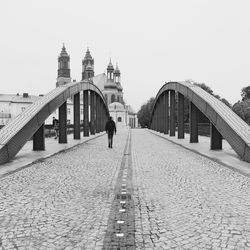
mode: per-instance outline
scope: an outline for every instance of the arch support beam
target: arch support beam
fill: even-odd
[[[59,108],[59,143],[67,143],[67,102],[65,101]]]
[[[80,93],[76,93],[78,94],[75,94],[73,98],[75,99],[73,99],[74,105],[74,139],[80,139]]]
[[[210,123],[210,149],[213,150],[221,150],[222,148],[222,135],[220,133],[212,123]]]
[[[95,106],[94,102],[95,94],[93,91],[90,91],[90,132],[93,136],[95,133]]]
[[[197,143],[198,141],[198,110],[196,106],[191,102],[190,103],[189,112],[190,126],[189,124],[190,134],[190,143]]]
[[[164,133],[167,134],[169,133],[169,91],[165,91],[164,94]]]
[[[175,91],[173,90],[168,91],[170,92],[170,136],[175,136],[175,131],[176,127],[175,120]]]
[[[45,127],[44,122],[41,126],[36,132],[33,136],[33,150],[36,151],[45,150]]]
[[[84,112],[84,137],[88,137],[89,135],[89,98],[88,94],[89,92],[88,90],[84,90],[83,93],[83,100],[84,108],[83,106]]]
[[[178,91],[178,139],[183,139],[184,137],[184,96],[180,93]]]

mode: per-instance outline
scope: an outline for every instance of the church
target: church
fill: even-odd
[[[117,63],[115,69],[112,63],[111,58],[107,66],[107,73],[102,73],[95,76],[94,67],[94,59],[91,54],[88,48],[82,61],[82,80],[91,80],[102,92],[106,100],[109,110],[111,116],[112,116],[118,127],[124,127],[129,126],[133,128],[138,126],[138,122],[136,113],[133,110],[130,105],[126,105],[123,98],[123,89],[121,85],[121,73]],[[58,74],[56,86],[60,86],[67,83],[71,82],[70,69],[70,58],[66,50],[64,45],[58,59]],[[68,117],[69,123],[72,123],[70,118],[73,111],[73,105],[72,100],[68,100]]]

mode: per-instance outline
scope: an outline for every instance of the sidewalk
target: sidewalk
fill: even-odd
[[[171,137],[162,133],[151,130],[147,130],[150,132],[154,134],[170,141],[187,149],[204,156],[209,158],[234,170],[241,172],[241,173],[250,177],[250,163],[241,160],[237,154],[231,147],[227,141],[223,140],[223,143],[222,150],[210,150],[210,137],[203,136],[199,136],[199,143],[189,143],[189,141],[190,135],[185,133],[185,139],[178,139],[176,134],[176,136],[175,137]]]
[[[43,151],[33,151],[33,142],[32,140],[28,141],[15,157],[15,158],[10,161],[10,162],[0,165],[0,178],[7,175],[8,174],[16,171],[36,161],[46,158],[55,154],[59,152],[83,143],[101,136],[105,134],[105,131],[94,135],[90,135],[89,137],[83,137],[83,133],[81,133],[81,139],[79,140],[74,140],[73,138],[73,134],[69,134],[67,138],[68,142],[67,144],[60,144],[59,145],[58,140],[54,139],[54,137],[48,138],[45,139],[45,150]]]

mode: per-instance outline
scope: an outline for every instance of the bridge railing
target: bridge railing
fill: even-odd
[[[184,138],[184,98],[188,99],[190,104],[189,107],[189,119],[190,139],[190,143],[194,143],[198,142],[198,111],[201,111],[210,121],[210,136],[211,140],[210,147],[213,150],[218,150],[222,149],[222,138],[226,139],[231,146],[240,157],[245,161],[250,162],[250,126],[246,123],[225,104],[199,87],[188,82],[168,82],[160,89],[155,99],[151,119],[151,129],[167,134],[171,136],[175,136],[176,127],[175,114],[177,109],[177,122],[178,126],[177,131],[179,139]],[[177,102],[177,108],[175,106]]]
[[[44,121],[59,107],[59,143],[67,143],[67,99],[74,96],[74,139],[80,139],[80,92],[83,91],[84,129],[84,136],[89,136],[89,132],[93,134],[104,131],[105,122],[109,114],[108,108],[104,97],[99,89],[90,81],[82,81],[80,82],[75,82],[66,84],[56,88],[29,106],[21,113],[0,130],[0,164],[7,162],[13,158],[30,138],[33,136],[33,150],[45,150],[45,142]],[[90,118],[89,115],[89,109],[90,111]]]

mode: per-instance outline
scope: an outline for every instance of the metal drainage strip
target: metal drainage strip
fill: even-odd
[[[103,249],[115,249],[117,250],[126,248],[127,249],[135,249],[135,222],[134,203],[132,197],[132,193],[133,189],[132,184],[132,175],[131,142],[131,137],[129,133],[125,147],[124,154],[115,187],[115,197],[113,201],[109,217],[107,231],[105,236],[104,241]]]

